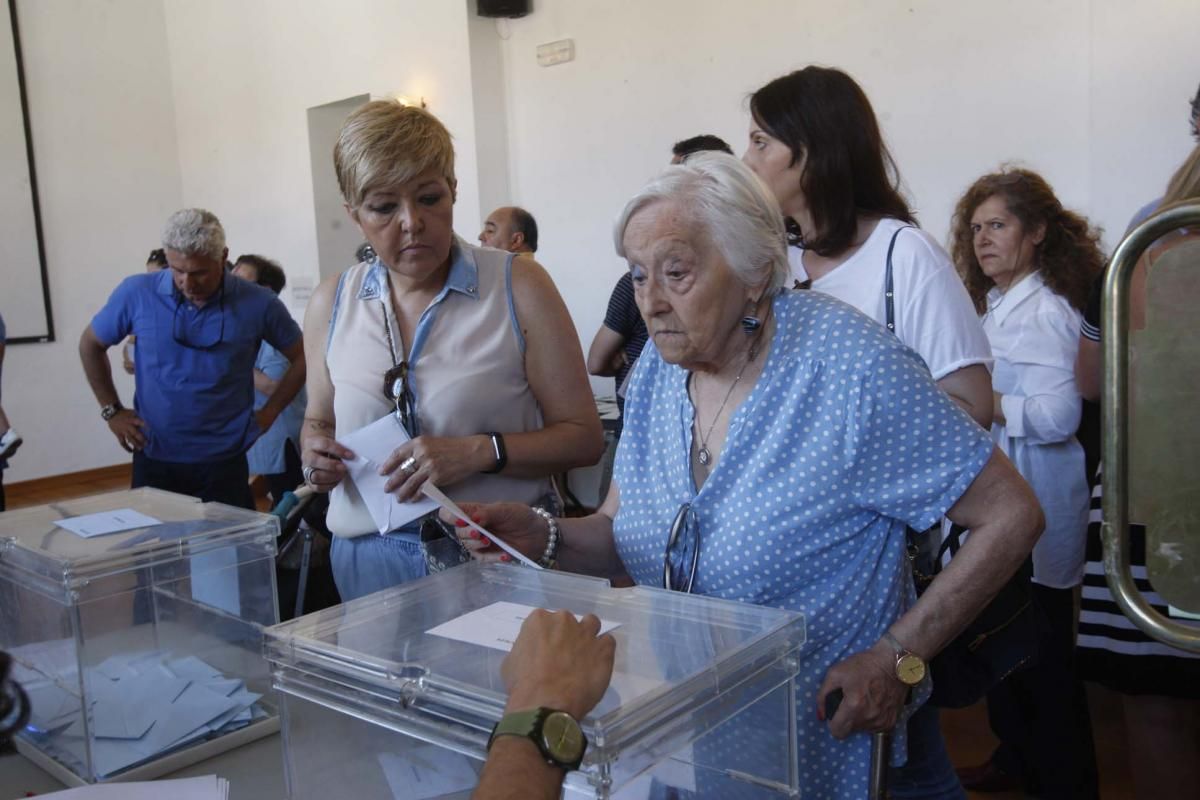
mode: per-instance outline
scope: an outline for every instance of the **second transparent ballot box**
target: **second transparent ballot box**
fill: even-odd
[[[477,780],[491,730],[502,715],[507,695],[499,669],[525,617],[534,607],[596,615],[618,641],[612,683],[598,706],[580,722],[590,742],[581,769],[566,776],[565,797],[645,797],[653,784],[692,791],[703,797],[798,797],[795,677],[806,631],[801,614],[643,587],[614,589],[604,580],[513,566],[472,563],[276,626],[266,632],[266,651],[282,707],[286,776],[291,800],[314,800],[337,796],[374,800],[468,797]]]
[[[274,561],[279,524],[272,516],[144,487],[0,513],[0,647],[13,658],[13,676],[31,699],[32,717],[15,739],[21,753],[67,785],[154,778],[279,729],[267,666],[261,655],[263,629],[278,622]]]

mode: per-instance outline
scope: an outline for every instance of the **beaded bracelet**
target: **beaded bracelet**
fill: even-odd
[[[545,549],[538,562],[541,567],[548,569],[553,569],[555,565],[558,546],[560,539],[560,533],[556,520],[553,515],[541,508],[531,505],[533,512],[546,521],[549,531],[549,535]]]

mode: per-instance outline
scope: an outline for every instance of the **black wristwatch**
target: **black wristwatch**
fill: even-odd
[[[494,453],[495,459],[495,464],[493,468],[482,471],[486,474],[494,474],[503,470],[507,463],[507,454],[504,440],[502,434],[495,432],[489,432],[484,434],[490,438]]]
[[[565,712],[543,707],[505,714],[494,728],[488,742],[488,751],[498,737],[506,735],[522,736],[532,740],[549,764],[568,771],[577,769],[582,761],[588,742],[577,721]]]
[[[125,409],[119,401],[117,402],[103,406],[100,411],[101,416],[103,421],[107,422],[117,415],[121,411]]]

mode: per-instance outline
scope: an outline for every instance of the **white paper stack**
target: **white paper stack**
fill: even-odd
[[[227,780],[214,775],[193,778],[158,781],[91,785],[42,795],[38,798],[58,800],[162,800],[166,798],[173,800],[229,800],[229,784]]]

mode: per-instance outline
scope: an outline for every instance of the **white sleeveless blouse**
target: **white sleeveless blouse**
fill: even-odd
[[[395,410],[383,393],[383,376],[393,365],[384,324],[385,306],[397,350],[409,346],[410,379],[420,434],[446,437],[475,435],[494,431],[504,434],[540,430],[543,426],[542,414],[524,372],[524,341],[512,302],[511,253],[476,247],[456,238],[451,251],[451,264],[445,287],[420,316],[413,342],[401,343],[389,293],[386,268],[379,261],[363,262],[343,272],[332,309],[325,359],[334,390],[335,437],[350,433]],[[458,483],[441,487],[453,500],[486,502],[505,501],[536,503],[552,490],[549,478],[521,478],[478,473]],[[377,532],[370,515],[353,485],[347,481],[344,491],[332,495],[327,522],[334,535],[352,537]]]

